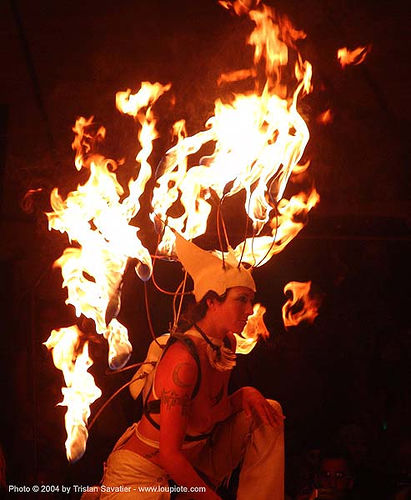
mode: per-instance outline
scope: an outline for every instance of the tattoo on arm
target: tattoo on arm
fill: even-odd
[[[148,459],[153,457],[159,454],[159,450],[155,450],[155,451],[145,454],[143,456]]]
[[[183,416],[188,416],[188,412],[190,407],[190,398],[186,395],[182,396],[178,394],[171,390],[166,390],[164,389],[161,394],[161,402],[165,405],[167,409],[171,409],[175,406],[181,406],[181,412]]]
[[[176,365],[173,371],[172,376],[173,382],[174,382],[176,386],[184,388],[190,387],[193,384],[190,382],[187,383],[184,379],[184,377],[187,377],[187,373],[192,373],[192,368],[190,364],[186,362],[184,362]],[[183,369],[186,373],[182,373]]]

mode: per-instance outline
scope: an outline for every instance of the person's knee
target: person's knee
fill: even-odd
[[[283,416],[283,412],[281,404],[277,401],[269,399],[267,399],[267,401],[276,413],[277,413],[281,416]]]
[[[284,429],[282,407],[277,401],[267,399],[267,401],[270,405],[273,413],[274,421],[270,424],[261,425],[261,420],[257,423],[254,421],[252,436],[252,440],[255,447],[263,453],[270,455],[273,454],[276,456],[282,456],[284,447]]]
[[[283,434],[284,432],[284,417],[282,407],[280,403],[274,400],[268,399],[267,400],[267,401],[270,405],[273,411],[273,415],[275,424],[271,427],[270,425],[273,436],[278,436],[278,434]]]

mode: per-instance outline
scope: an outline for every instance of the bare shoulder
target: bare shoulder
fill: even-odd
[[[157,377],[161,380],[162,384],[161,385],[173,386],[177,388],[186,389],[192,388],[196,383],[198,372],[197,364],[192,354],[189,350],[187,346],[182,343],[177,341],[167,349],[157,368]]]

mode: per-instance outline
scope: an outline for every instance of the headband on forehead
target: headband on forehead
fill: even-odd
[[[239,286],[246,287],[255,292],[256,288],[251,272],[238,263],[230,247],[228,258],[225,259],[224,266],[222,260],[215,255],[198,247],[193,243],[186,240],[179,234],[175,232],[176,240],[175,246],[177,255],[184,268],[192,278],[194,283],[194,295],[197,302],[201,300],[210,289],[220,295],[224,294],[227,289],[232,287]]]

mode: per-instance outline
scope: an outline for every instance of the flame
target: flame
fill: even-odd
[[[140,277],[150,278],[152,266],[150,254],[138,237],[139,228],[130,225],[131,219],[138,213],[140,206],[139,200],[151,175],[151,167],[147,160],[152,150],[152,142],[157,136],[151,105],[169,86],[153,85],[143,82],[140,90],[134,95],[130,91],[117,93],[117,105],[122,111],[135,117],[140,125],[139,141],[142,146],[135,160],[140,167],[137,178],[130,180],[128,187],[129,195],[124,197],[125,191],[116,176],[117,163],[94,152],[95,146],[105,138],[105,129],[101,127],[93,131],[93,118],[79,118],[74,126],[75,138],[72,146],[76,150],[75,165],[78,170],[85,168],[90,172],[86,182],[63,198],[56,187],[51,194],[52,211],[48,213],[49,229],[54,229],[67,234],[71,242],[77,245],[65,249],[61,257],[55,261],[55,266],[61,268],[63,283],[68,292],[66,303],[73,306],[78,317],[82,315],[93,320],[97,332],[107,339],[109,346],[109,366],[113,369],[121,368],[127,363],[132,351],[127,330],[115,317],[119,308],[119,294],[126,265],[130,258],[139,260],[136,270]],[[67,348],[73,366],[80,368],[78,372],[71,368],[65,368],[76,381],[66,379],[68,389],[64,393],[65,397],[62,404],[68,406],[66,420],[68,456],[71,461],[83,454],[87,435],[85,426],[80,424],[76,408],[82,385],[78,379],[84,377],[85,402],[99,398],[100,392],[90,390],[92,377],[83,369],[90,366],[86,343],[82,352],[76,353],[74,333],[66,334],[65,338],[58,348],[50,338],[46,345],[53,350],[53,360],[58,368],[63,369],[60,358]],[[89,413],[82,407],[81,420],[84,424]],[[116,303],[115,311],[108,311]]]
[[[294,177],[299,176],[299,175],[304,173],[307,170],[311,163],[310,160],[307,160],[304,164],[300,164],[295,166],[292,172],[292,174]]]
[[[117,163],[94,153],[91,146],[104,137],[105,131],[101,126],[95,135],[89,130],[93,123],[91,119],[79,118],[74,128],[76,135],[73,145],[77,152],[75,162],[77,168],[87,167],[90,172],[88,180],[63,199],[56,188],[51,192],[51,204],[53,211],[47,214],[49,221],[49,228],[67,233],[71,241],[77,243],[78,247],[68,247],[54,265],[62,268],[63,284],[68,290],[67,303],[74,306],[77,316],[82,314],[95,322],[97,332],[108,337],[110,325],[106,325],[105,317],[110,298],[117,292],[128,258],[135,258],[151,272],[152,264],[150,255],[138,237],[139,228],[130,225],[130,221],[138,212],[140,208],[139,200],[151,175],[151,167],[147,160],[152,150],[152,142],[157,136],[151,105],[170,86],[152,85],[144,81],[138,93],[132,95],[130,91],[117,93],[117,105],[125,113],[134,115],[141,124],[139,139],[141,148],[135,160],[141,167],[136,178],[129,181],[128,187],[129,195],[123,198],[124,190],[116,176]]]
[[[215,101],[214,113],[205,124],[205,129],[189,137],[183,128],[176,134],[177,142],[165,155],[153,193],[151,217],[153,221],[168,221],[158,251],[168,255],[173,254],[174,236],[171,228],[182,234],[189,240],[205,234],[212,203],[216,196],[221,202],[242,191],[245,195],[244,210],[253,223],[253,236],[237,246],[237,255],[243,255],[242,260],[254,265],[265,262],[284,247],[301,229],[303,225],[292,221],[296,213],[302,210],[309,211],[319,199],[314,189],[310,194],[303,193],[289,201],[281,199],[293,170],[298,168],[309,138],[308,128],[297,108],[298,99],[311,91],[311,65],[297,54],[294,70],[295,86],[287,89],[282,75],[289,59],[289,47],[295,48],[297,41],[305,37],[304,33],[293,28],[288,19],[278,17],[272,9],[264,5],[258,10],[251,10],[248,15],[256,25],[247,42],[254,47],[254,73],[257,74],[257,66],[264,63],[267,79],[261,92],[237,93],[230,103],[224,103],[220,98]],[[189,164],[206,144],[213,147],[213,152],[189,168]],[[182,209],[177,216],[172,216],[170,209],[178,204]],[[233,79],[249,76],[253,73],[235,72]],[[282,241],[273,244],[273,238],[278,235]]]
[[[109,346],[109,365],[111,369],[120,369],[126,364],[130,356],[132,349],[132,347],[128,339],[128,331],[117,319],[113,318],[109,325],[108,333],[106,336]]]
[[[265,338],[269,337],[269,333],[264,322],[263,317],[266,311],[265,307],[258,303],[253,306],[253,314],[249,317],[245,327],[241,334],[234,334],[236,341],[236,353],[243,354],[248,354],[255,346],[260,337]]]
[[[219,0],[220,5],[227,9],[232,9],[238,15],[249,13],[250,10],[256,8],[261,2],[261,0]]]
[[[101,396],[101,390],[95,385],[93,376],[87,371],[93,363],[88,354],[88,342],[84,343],[80,350],[80,340],[81,332],[75,325],[57,330],[53,330],[49,338],[45,343],[46,347],[51,350],[55,366],[63,372],[66,385],[62,390],[64,398],[59,405],[68,407],[65,417],[65,425],[68,437],[65,444],[67,457],[69,461],[73,462],[79,459],[84,453],[88,436],[87,423],[90,413],[90,405]]]
[[[333,114],[331,110],[332,109],[327,109],[327,110],[320,114],[317,118],[317,122],[325,125],[331,123],[333,120]]]
[[[93,124],[94,117],[93,116],[88,119],[81,117],[77,118],[75,125],[72,130],[75,134],[75,138],[72,144],[72,149],[76,152],[75,159],[75,165],[77,170],[79,171],[84,167],[88,167],[87,157],[92,152],[94,145],[104,140],[106,132],[104,127],[100,127],[95,133],[91,133],[89,129]]]
[[[31,214],[34,210],[34,202],[33,198],[36,193],[40,193],[44,190],[42,188],[38,188],[36,189],[29,189],[25,194],[21,202],[21,206],[24,212]]]
[[[317,298],[312,298],[310,295],[311,281],[307,282],[289,282],[284,288],[284,295],[291,291],[291,298],[287,300],[282,309],[282,315],[284,324],[286,328],[297,325],[301,322],[306,321],[312,324],[318,315],[318,311],[320,304],[320,300]]]
[[[256,70],[254,68],[239,70],[221,74],[217,81],[217,85],[222,85],[223,83],[227,83],[245,80],[252,77],[256,77]]]
[[[234,252],[238,260],[254,266],[261,266],[286,246],[304,226],[308,213],[320,200],[315,188],[285,197],[287,184],[306,176],[309,163],[303,156],[309,137],[308,127],[299,110],[301,98],[311,92],[312,67],[298,52],[298,42],[307,35],[293,27],[290,21],[257,0],[236,0],[219,2],[239,14],[247,15],[254,27],[247,41],[254,51],[252,68],[221,74],[218,85],[241,81],[251,90],[230,94],[230,99],[216,98],[213,112],[200,131],[190,135],[183,119],[177,120],[172,129],[174,145],[167,150],[156,171],[155,185],[152,194],[150,219],[162,230],[157,255],[174,256],[174,229],[190,240],[206,233],[213,204],[220,208],[226,199],[237,195],[251,224],[247,223],[243,241],[237,242]],[[151,255],[139,239],[140,228],[131,223],[140,210],[140,198],[153,174],[150,159],[154,141],[158,136],[153,106],[162,95],[170,90],[171,84],[143,82],[135,94],[130,89],[116,93],[116,106],[120,112],[133,118],[137,126],[138,152],[135,159],[137,173],[125,188],[118,178],[120,163],[98,154],[99,146],[106,136],[105,127],[95,125],[93,118],[79,117],[74,127],[75,168],[89,173],[87,180],[64,197],[56,187],[51,194],[51,211],[47,215],[50,228],[67,234],[71,244],[54,263],[61,271],[68,295],[66,302],[74,307],[76,315],[93,319],[96,332],[107,340],[109,347],[109,366],[116,370],[127,363],[132,349],[126,328],[116,318],[121,306],[121,292],[124,273],[131,261],[137,260],[135,271],[142,280],[149,280],[152,272]],[[63,371],[66,382],[63,404],[68,407],[66,415],[67,440],[66,444],[68,460],[75,460],[84,453],[90,404],[101,395],[87,369],[91,366],[87,344],[80,340],[84,335],[77,326],[54,331],[45,345],[52,350],[55,366]],[[238,352],[249,353],[259,338],[269,335],[262,319],[266,309],[257,304],[244,330],[238,337]]]
[[[304,218],[307,214],[319,201],[319,196],[316,190],[312,189],[308,195],[301,193],[292,197],[290,200],[282,199],[278,205],[278,216],[270,221],[271,231],[271,236],[262,236],[254,238],[248,238],[233,250],[237,258],[255,267],[259,267],[268,261],[274,255],[282,251],[285,247],[304,227]]]
[[[348,65],[358,65],[362,63],[367,55],[371,49],[371,44],[363,47],[359,47],[353,50],[350,50],[346,47],[338,49],[337,54],[337,58],[338,58],[342,68]]]

